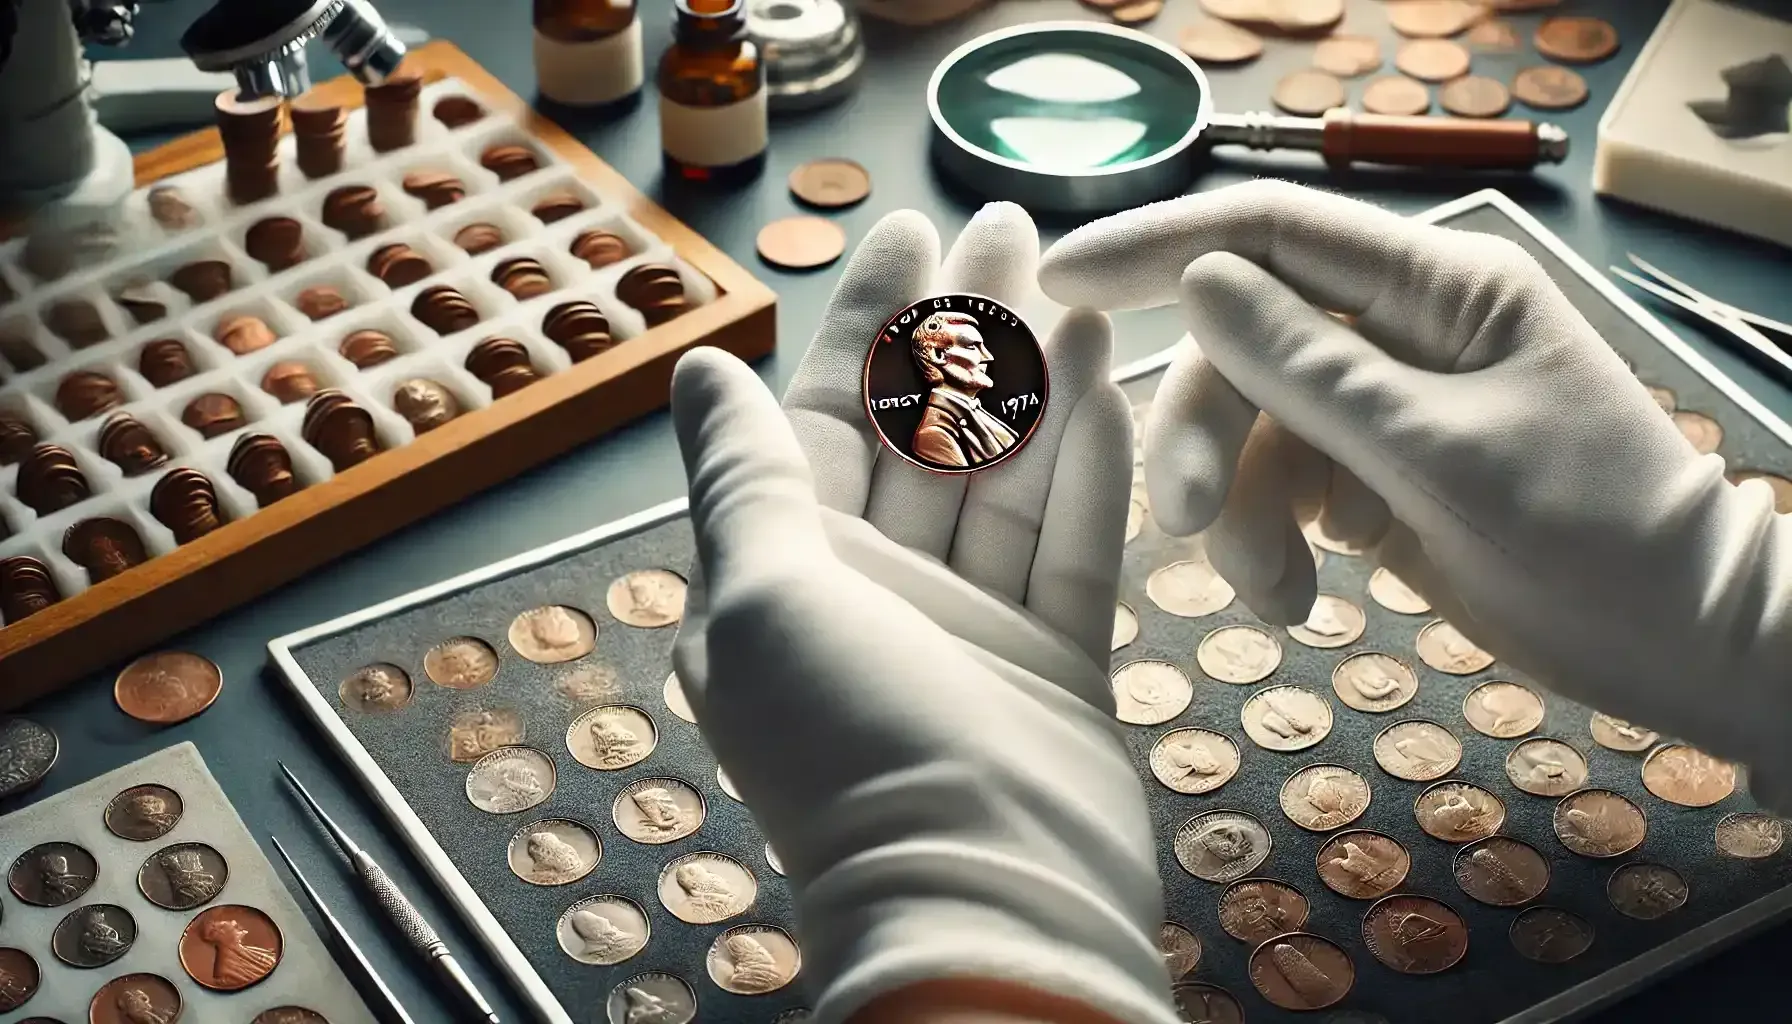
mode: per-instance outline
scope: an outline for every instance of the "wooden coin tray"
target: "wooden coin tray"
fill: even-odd
[[[1314,650],[1263,624],[1236,602],[1202,619],[1178,618],[1157,608],[1144,591],[1151,570],[1193,556],[1200,542],[1164,536],[1147,516],[1125,553],[1121,597],[1140,619],[1138,637],[1112,653],[1112,668],[1143,658],[1173,662],[1195,683],[1192,707],[1162,726],[1127,728],[1127,742],[1151,805],[1169,918],[1199,935],[1205,951],[1188,980],[1218,985],[1237,998],[1251,1024],[1334,1018],[1277,1009],[1255,992],[1247,972],[1248,948],[1218,926],[1219,885],[1193,878],[1176,860],[1171,841],[1179,826],[1206,810],[1243,810],[1268,827],[1274,847],[1254,876],[1280,879],[1301,891],[1312,905],[1308,929],[1341,944],[1354,962],[1355,985],[1335,1010],[1354,1024],[1417,1021],[1524,1024],[1566,1020],[1619,997],[1792,912],[1792,852],[1746,861],[1718,853],[1714,829],[1724,815],[1758,809],[1744,787],[1708,809],[1677,807],[1650,794],[1641,783],[1642,755],[1597,746],[1588,731],[1592,710],[1546,693],[1544,722],[1529,735],[1567,741],[1590,763],[1587,786],[1616,790],[1644,809],[1649,827],[1641,847],[1626,856],[1598,861],[1569,853],[1551,828],[1557,800],[1524,794],[1507,781],[1504,760],[1520,739],[1496,740],[1476,732],[1464,719],[1464,698],[1478,683],[1499,678],[1536,686],[1501,663],[1466,678],[1434,672],[1416,655],[1416,635],[1434,616],[1394,614],[1368,597],[1370,566],[1364,558],[1326,553],[1318,584],[1364,610],[1368,627],[1359,641],[1334,650]],[[546,1024],[599,1024],[611,988],[642,971],[669,971],[691,984],[702,1022],[767,1022],[806,1000],[801,981],[768,996],[744,997],[723,992],[706,974],[705,951],[723,929],[749,921],[791,927],[789,889],[768,864],[750,814],[717,785],[715,761],[695,727],[673,713],[664,700],[674,629],[633,629],[605,612],[610,582],[633,570],[686,570],[695,549],[682,499],[270,644],[280,676]],[[1529,249],[1645,382],[1674,390],[1682,406],[1716,417],[1726,429],[1722,452],[1734,467],[1786,472],[1792,465],[1792,428],[1777,420],[1499,192],[1481,192],[1428,213],[1430,222],[1507,236]],[[1466,957],[1440,976],[1414,978],[1384,967],[1365,948],[1361,924],[1371,903],[1337,896],[1316,877],[1316,855],[1328,835],[1303,831],[1282,814],[1277,795],[1290,774],[1316,762],[1349,766],[1369,781],[1373,799],[1353,828],[1375,829],[1401,841],[1413,862],[1401,891],[1443,900],[1471,929]],[[1548,859],[1552,878],[1543,894],[1523,907],[1502,910],[1470,900],[1451,874],[1457,846],[1431,838],[1417,827],[1413,802],[1430,783],[1401,781],[1378,768],[1371,747],[1377,732],[1408,718],[1442,723],[1463,743],[1463,760],[1451,776],[1491,790],[1508,808],[1502,833],[1526,841]],[[554,759],[558,786],[549,801],[527,812],[498,817],[475,810],[463,792],[467,769],[445,756],[444,737],[453,714],[497,708],[520,713],[527,743]],[[727,853],[758,876],[758,902],[739,917],[717,925],[688,926],[669,914],[655,894],[661,867],[676,857],[699,849]],[[591,876],[567,887],[543,888],[520,882],[505,866],[506,846],[518,826],[555,815],[581,819],[601,836],[605,856]],[[615,968],[572,961],[556,944],[554,922],[573,902],[600,893],[624,894],[646,910],[653,931],[644,951]],[[695,835],[666,846],[640,846],[621,835],[610,819],[611,802],[630,781],[670,775],[699,789],[709,817]],[[617,773],[587,770],[568,753],[565,730],[584,705],[628,703],[646,711],[658,726],[659,747],[641,764]],[[1320,744],[1294,754],[1255,746],[1240,728],[1243,703],[1266,686],[1300,684],[1330,703],[1336,724]],[[1154,779],[1149,752],[1164,733],[1190,725],[1224,732],[1243,754],[1238,775],[1207,796],[1179,795]],[[577,607],[599,626],[595,653],[572,663],[547,667],[525,661],[506,640],[516,615],[546,603]],[[1380,715],[1350,710],[1332,693],[1332,671],[1342,659],[1367,650],[1390,654],[1415,670],[1421,685],[1410,704]],[[1205,635],[1231,624],[1255,624],[1279,637],[1283,661],[1267,680],[1248,686],[1223,685],[1200,672],[1194,653]],[[1530,905],[1563,908],[1594,926],[1593,946],[1567,963],[1547,965],[1521,957],[1507,935],[1517,914]],[[1653,922],[1624,918],[1608,900],[1606,883],[1618,866],[1639,861],[1667,865],[1690,886],[1686,905]],[[478,637],[499,653],[496,677],[480,690],[453,690],[429,682],[422,660],[431,647],[455,636]],[[373,662],[399,666],[416,684],[404,710],[374,715],[347,708],[338,695],[342,680]],[[1150,401],[1168,353],[1116,372],[1138,409]],[[567,696],[568,678],[600,679],[608,689],[583,703]]]
[[[192,744],[179,743],[0,818],[0,870],[10,869],[19,856],[41,843],[70,842],[88,850],[99,864],[96,880],[82,896],[63,906],[48,909],[25,904],[8,891],[0,893],[0,946],[24,950],[35,960],[42,976],[38,992],[12,1014],[0,1014],[8,1022],[40,1018],[73,1021],[89,1021],[89,1003],[102,986],[123,974],[152,973],[174,984],[183,1002],[182,1022],[249,1021],[265,1010],[288,1006],[306,1007],[337,1024],[374,1024],[375,1019],[344,975]],[[199,985],[182,969],[178,951],[183,928],[208,907],[246,905],[267,914],[280,930],[283,947],[279,963],[265,979],[237,993],[214,992]],[[190,911],[167,910],[150,902],[138,889],[138,868],[164,847],[192,841],[213,847],[226,861],[229,875],[215,899]],[[114,904],[128,911],[138,930],[134,944],[120,959],[100,968],[79,969],[55,958],[50,945],[55,927],[72,911],[95,904]],[[123,839],[106,828],[104,811],[115,796],[131,787],[151,784],[169,787],[180,796],[184,812],[174,827],[161,838],[142,842]],[[285,844],[313,878],[336,872],[340,857],[310,837],[283,837]]]
[[[116,256],[45,283],[27,271],[22,237],[0,247],[0,274],[14,298],[0,310],[0,410],[32,424],[40,440],[70,449],[94,493],[72,507],[41,517],[16,497],[17,465],[0,468],[0,558],[27,554],[47,564],[63,600],[0,630],[0,708],[14,707],[216,614],[353,548],[667,403],[670,366],[688,347],[713,343],[751,359],[772,350],[774,296],[751,276],[648,200],[572,138],[536,114],[458,51],[439,41],[412,53],[409,65],[425,74],[414,146],[381,155],[369,147],[360,87],[345,78],[317,90],[352,109],[343,172],[311,181],[297,169],[292,135],[282,137],[279,193],[268,200],[238,207],[225,198],[221,141],[213,129],[138,158],[138,189],[126,205]],[[383,453],[341,473],[300,434],[306,402],[283,404],[260,386],[268,367],[283,360],[305,363],[323,388],[339,389],[372,415]],[[225,527],[182,546],[150,510],[154,484],[178,467],[195,467],[214,484]],[[69,526],[97,516],[123,520],[143,538],[150,560],[98,586],[62,550]],[[226,471],[232,444],[256,432],[282,441],[304,490],[265,508]],[[654,328],[616,296],[617,279],[642,263],[676,267],[693,308]],[[574,299],[594,302],[609,320],[616,347],[578,363],[542,332],[547,312]],[[97,451],[99,427],[115,412],[131,413],[159,439],[172,458],[162,467],[131,478]],[[472,346],[494,336],[517,340],[543,379],[500,400],[463,365]],[[465,410],[459,418],[420,436],[392,406],[395,385],[420,376],[443,384]],[[384,229],[354,241],[322,224],[324,198],[346,184],[372,186],[387,209]],[[56,388],[69,373],[96,369],[119,383],[124,405],[71,423],[55,407]],[[302,226],[307,260],[277,273],[245,253],[245,232],[269,217],[290,217]],[[453,285],[478,308],[478,326],[443,337],[412,315],[414,296],[435,285]],[[187,402],[210,391],[236,398],[248,425],[207,440],[181,421]],[[407,243],[434,266],[429,279],[394,290],[367,271],[369,256],[385,245]],[[199,306],[167,282],[175,269],[203,258],[231,265],[235,289]],[[183,341],[198,372],[158,389],[137,372],[143,346],[166,337]],[[51,331],[48,310],[71,299],[89,302],[102,316],[109,340],[77,348]],[[492,281],[495,265],[522,255],[540,261],[556,290],[521,302]],[[406,172],[448,172],[466,184],[466,198],[431,211],[400,186]],[[279,336],[275,344],[239,357],[215,339],[220,322],[242,313],[259,317]],[[167,232],[150,216],[146,196],[157,185],[177,186],[201,219],[193,229]],[[361,370],[338,353],[344,336],[374,328],[392,337],[399,357]],[[570,252],[574,238],[597,228],[623,237],[633,254],[596,270]],[[505,183],[479,163],[482,152],[509,142],[538,155],[540,169]],[[321,284],[337,289],[352,308],[314,323],[295,307],[299,292]],[[113,298],[131,284],[151,287],[168,315],[139,326]],[[483,221],[505,235],[503,248],[472,257],[452,241],[459,228]],[[484,118],[453,130],[431,115],[437,101],[468,96],[488,112]],[[530,212],[541,198],[558,192],[576,195],[586,208],[571,217],[545,224]]]

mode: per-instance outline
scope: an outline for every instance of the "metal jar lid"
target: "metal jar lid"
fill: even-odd
[[[749,36],[760,47],[769,104],[773,111],[796,111],[821,107],[843,99],[855,89],[866,57],[859,19],[838,0],[749,0],[747,11]]]
[[[968,42],[946,57],[935,70],[927,91],[935,163],[958,184],[985,198],[1010,200],[1037,211],[1102,214],[1182,194],[1195,175],[1199,136],[1212,117],[1212,96],[1202,70],[1181,51],[1146,34],[1115,25],[1081,22],[1042,22],[995,31]]]

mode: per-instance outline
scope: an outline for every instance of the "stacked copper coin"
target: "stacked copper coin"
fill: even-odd
[[[156,387],[164,387],[192,376],[196,371],[189,352],[183,342],[178,339],[169,338],[152,341],[144,345],[139,355],[138,368],[139,374]]]
[[[543,322],[543,331],[551,340],[565,349],[575,363],[592,357],[614,346],[615,340],[612,335],[608,319],[596,305],[587,301],[577,301],[556,306],[549,312]]]
[[[372,186],[352,185],[335,189],[326,196],[322,206],[321,217],[325,225],[354,240],[379,232],[385,225],[386,211],[377,191]]]
[[[554,284],[546,269],[538,260],[528,257],[516,257],[499,263],[494,269],[491,276],[493,282],[510,293],[520,301],[526,301],[554,290]]]
[[[221,260],[207,259],[186,264],[176,270],[169,278],[169,283],[189,297],[195,304],[203,304],[229,293],[234,287],[234,274],[230,264]]]
[[[454,237],[453,242],[469,255],[479,255],[503,246],[507,240],[501,228],[490,223],[480,222],[467,225],[459,230]]]
[[[690,307],[681,276],[675,268],[657,264],[643,264],[628,271],[617,283],[617,296],[625,304],[641,312],[648,326],[652,327],[668,321],[686,312]]]
[[[329,459],[336,470],[343,471],[370,458],[381,450],[371,414],[339,390],[328,389],[319,392],[309,401],[301,429],[304,440]]]
[[[296,145],[298,167],[307,177],[315,179],[327,177],[342,171],[345,148],[345,138],[349,115],[345,108],[313,97],[305,97],[291,103],[290,112]]]
[[[120,467],[126,476],[137,476],[167,463],[171,456],[151,431],[138,420],[126,413],[119,413],[107,420],[98,436],[97,445],[102,456]]]
[[[223,526],[223,516],[215,489],[210,479],[196,469],[182,467],[170,471],[153,488],[150,498],[151,511],[155,518],[172,532],[177,543],[189,543]]]
[[[30,556],[13,556],[0,561],[0,616],[6,624],[14,623],[61,600],[60,592],[46,565],[38,559]]]
[[[218,96],[215,104],[219,129],[225,149],[228,195],[237,204],[247,204],[273,196],[277,192],[279,167],[278,144],[283,124],[283,101],[279,96],[244,100],[234,91],[226,91]]]
[[[264,320],[252,315],[239,315],[226,318],[218,324],[215,333],[216,340],[235,355],[246,355],[271,345],[277,340],[277,336]]]
[[[492,389],[494,398],[502,398],[540,379],[540,374],[533,365],[527,350],[520,342],[506,338],[492,338],[481,342],[473,347],[465,362],[465,368]]]
[[[580,234],[571,245],[570,252],[579,259],[583,260],[594,270],[622,261],[632,255],[632,249],[622,237],[610,231],[592,230]]]
[[[240,402],[230,395],[219,392],[209,392],[196,397],[188,403],[182,413],[182,422],[205,438],[209,439],[242,427],[247,423],[246,414]]]
[[[500,179],[507,182],[534,172],[541,166],[538,156],[528,147],[515,144],[498,144],[488,148],[481,154],[481,165]]]
[[[298,361],[286,360],[273,363],[264,374],[261,383],[263,390],[285,404],[307,399],[316,394],[320,387],[315,375],[308,365]]]
[[[373,149],[383,153],[405,148],[414,144],[422,83],[421,76],[402,71],[388,78],[384,84],[367,88],[365,97],[369,141]]]
[[[423,280],[435,272],[431,263],[407,244],[397,243],[377,249],[368,259],[367,271],[393,289],[402,288]]]
[[[466,96],[448,96],[438,101],[433,108],[433,117],[452,130],[477,122],[485,117],[485,109],[476,101]]]
[[[140,536],[130,524],[117,518],[101,517],[84,520],[71,526],[64,536],[62,548],[65,555],[87,570],[90,580],[96,585],[148,560],[148,553]]]
[[[269,270],[277,273],[297,265],[308,258],[302,225],[295,219],[288,217],[273,217],[258,221],[248,229],[244,239],[244,249],[253,258],[267,266]]]
[[[44,311],[44,324],[56,335],[69,343],[73,348],[84,348],[108,340],[110,333],[98,309],[89,301],[78,299],[55,302]]]
[[[367,369],[397,357],[399,353],[393,340],[390,336],[379,330],[368,329],[354,332],[343,339],[339,346],[339,354],[360,369]]]
[[[91,487],[72,452],[58,445],[45,444],[37,446],[20,464],[14,490],[18,499],[43,517],[83,501],[91,495]]]
[[[406,193],[422,201],[429,210],[435,210],[460,201],[467,196],[467,188],[461,179],[449,173],[437,171],[415,171],[405,175],[401,184]]]
[[[242,437],[232,446],[226,469],[234,480],[256,497],[259,506],[265,507],[294,493],[303,486],[297,478],[289,452],[277,438],[266,434],[250,434]]]
[[[38,442],[39,438],[35,429],[30,423],[14,414],[8,413],[0,413],[0,465],[10,465],[26,457]]]
[[[111,377],[97,371],[77,371],[66,376],[60,383],[55,394],[55,404],[59,412],[72,421],[77,421],[122,404],[123,396],[118,384]]]
[[[413,302],[412,313],[417,319],[440,334],[447,335],[471,328],[482,319],[477,309],[467,297],[454,288],[447,286],[438,286],[422,291]]]
[[[551,224],[581,212],[586,208],[583,199],[570,192],[555,192],[542,197],[533,204],[531,213],[544,223]]]

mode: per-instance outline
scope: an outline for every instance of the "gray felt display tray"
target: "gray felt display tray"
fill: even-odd
[[[1204,619],[1180,619],[1158,610],[1143,591],[1149,571],[1187,556],[1192,542],[1167,538],[1148,520],[1126,551],[1122,598],[1140,617],[1139,637],[1113,654],[1114,667],[1143,657],[1172,661],[1196,681],[1193,706],[1168,724],[1129,728],[1129,744],[1147,791],[1158,833],[1170,918],[1199,934],[1206,950],[1191,979],[1219,985],[1238,998],[1252,1024],[1325,1018],[1277,1010],[1255,992],[1245,971],[1249,949],[1222,933],[1216,902],[1223,887],[1190,877],[1171,854],[1170,838],[1181,823],[1210,808],[1248,811],[1271,829],[1274,853],[1253,875],[1281,879],[1305,893],[1313,908],[1307,928],[1341,943],[1355,964],[1355,988],[1339,1007],[1397,1022],[1555,1022],[1579,1016],[1792,911],[1792,855],[1745,862],[1717,853],[1713,826],[1726,814],[1756,807],[1743,789],[1710,809],[1681,809],[1650,795],[1641,784],[1641,756],[1598,747],[1588,732],[1590,710],[1545,694],[1547,717],[1533,734],[1566,740],[1589,759],[1589,786],[1619,790],[1646,811],[1650,830],[1641,848],[1624,858],[1594,861],[1567,852],[1551,830],[1552,799],[1525,795],[1507,781],[1502,762],[1516,741],[1487,739],[1463,721],[1463,695],[1486,678],[1528,682],[1500,665],[1466,679],[1433,672],[1415,654],[1414,637],[1431,616],[1396,616],[1369,599],[1364,559],[1327,554],[1319,586],[1364,608],[1369,626],[1361,641],[1337,650],[1313,650],[1282,634],[1283,663],[1263,685],[1232,686],[1210,681],[1193,663],[1196,644],[1219,626],[1256,621],[1237,603]],[[668,970],[691,983],[703,1022],[767,1022],[804,1000],[801,981],[767,997],[730,996],[708,980],[703,955],[717,933],[742,921],[789,925],[789,888],[769,869],[749,813],[717,787],[714,762],[694,727],[674,716],[662,700],[674,631],[624,627],[603,610],[609,581],[631,570],[659,567],[682,572],[693,556],[689,526],[681,500],[277,641],[269,649],[287,682],[546,1023],[595,1024],[611,986],[643,970]],[[1416,826],[1412,803],[1426,784],[1397,780],[1376,767],[1370,742],[1381,728],[1411,717],[1444,723],[1465,745],[1457,777],[1487,787],[1507,804],[1504,833],[1525,839],[1548,857],[1553,877],[1537,904],[1569,909],[1595,926],[1593,947],[1569,963],[1547,967],[1518,956],[1507,936],[1518,909],[1488,908],[1465,897],[1450,873],[1456,847],[1427,837]],[[1401,891],[1436,897],[1457,910],[1471,928],[1463,962],[1437,977],[1405,977],[1377,963],[1360,938],[1366,903],[1336,896],[1316,877],[1315,856],[1325,836],[1298,829],[1279,810],[1278,790],[1294,770],[1319,761],[1353,766],[1370,782],[1374,799],[1356,826],[1389,833],[1408,847],[1414,863]],[[1645,382],[1673,389],[1682,407],[1712,415],[1726,428],[1722,451],[1734,468],[1792,471],[1792,432],[1500,193],[1481,192],[1431,211],[1424,220],[1502,235],[1524,244]],[[530,744],[554,756],[559,787],[546,805],[498,818],[471,808],[462,790],[467,768],[450,763],[442,743],[450,714],[473,708],[507,707],[524,715]],[[584,770],[566,752],[564,732],[577,710],[554,685],[567,671],[601,665],[616,673],[618,700],[648,709],[660,731],[659,748],[642,764],[615,774]],[[736,857],[759,877],[758,904],[722,926],[685,926],[663,909],[654,890],[660,868],[674,856],[711,849]],[[604,839],[604,859],[592,876],[568,887],[540,889],[513,878],[503,859],[512,831],[529,820],[558,815],[583,819]],[[653,937],[641,954],[616,968],[586,967],[561,953],[553,931],[559,913],[578,899],[602,892],[626,894],[648,911]],[[639,846],[620,835],[609,818],[610,800],[630,780],[668,774],[703,790],[710,815],[696,835],[668,846]],[[1335,728],[1317,747],[1289,755],[1259,749],[1241,732],[1240,709],[1250,694],[1277,682],[1302,684],[1333,704]],[[1231,735],[1244,757],[1238,777],[1206,796],[1180,796],[1154,781],[1147,758],[1154,741],[1168,730],[1193,724]],[[504,640],[510,619],[525,609],[553,602],[581,608],[600,624],[596,653],[566,666],[538,666],[519,658]],[[1345,656],[1364,651],[1387,652],[1413,667],[1422,684],[1411,704],[1389,714],[1367,714],[1346,709],[1331,691],[1331,671]],[[1606,880],[1619,865],[1641,860],[1667,864],[1686,878],[1692,894],[1684,907],[1653,923],[1625,919],[1607,903]],[[501,653],[496,681],[479,690],[450,690],[427,683],[421,660],[431,646],[457,634],[481,637]],[[344,711],[336,692],[343,677],[374,661],[396,663],[416,680],[416,696],[406,710],[382,717]],[[1167,353],[1116,372],[1136,404],[1150,400]]]
[[[179,1024],[243,1024],[269,1008],[298,1005],[316,1011],[335,1024],[376,1024],[373,1018],[237,814],[192,742],[175,745],[0,818],[0,871],[10,867],[21,853],[42,842],[73,842],[92,853],[100,866],[95,883],[82,897],[60,908],[27,906],[6,891],[0,930],[0,947],[22,948],[36,960],[43,977],[39,991],[14,1013],[0,1015],[6,1024],[41,1015],[70,1023],[89,1020],[89,1002],[104,983],[123,975],[148,971],[174,983],[184,1002]],[[183,971],[177,955],[182,929],[206,907],[244,904],[266,913],[282,932],[283,950],[279,964],[263,981],[237,993],[218,993],[200,987]],[[202,842],[216,849],[228,863],[228,880],[218,896],[203,907],[180,913],[151,904],[137,889],[137,869],[157,850],[182,842]],[[51,936],[59,921],[76,908],[101,903],[123,906],[137,924],[137,940],[123,957],[103,968],[79,969],[65,965],[51,953]],[[115,836],[103,822],[107,804],[126,788],[153,783],[171,788],[182,797],[184,815],[171,831],[156,840],[138,843]]]

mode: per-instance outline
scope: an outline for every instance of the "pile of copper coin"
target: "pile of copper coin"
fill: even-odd
[[[230,198],[238,204],[246,204],[270,197],[278,191],[279,167],[278,143],[284,124],[284,103],[279,97],[244,100],[232,89],[220,94],[216,102],[218,124],[226,154],[227,185]]]
[[[375,151],[383,153],[404,149],[415,143],[417,118],[422,82],[421,76],[408,71],[402,71],[389,77],[382,85],[368,88],[365,94],[368,140]]]
[[[681,315],[690,308],[682,277],[676,268],[658,264],[644,264],[632,268],[619,279],[616,285],[616,295],[620,301],[640,312],[649,327],[657,326]]]
[[[310,179],[322,179],[342,171],[346,145],[346,131],[350,119],[348,110],[339,104],[303,97],[292,102],[289,107],[299,168]]]
[[[374,456],[381,450],[372,415],[341,391],[326,389],[316,393],[308,402],[301,429],[304,439],[327,458],[338,472],[346,470]]]

